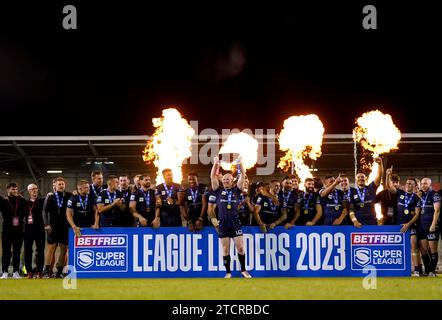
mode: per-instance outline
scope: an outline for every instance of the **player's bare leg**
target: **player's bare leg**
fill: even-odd
[[[246,271],[245,264],[245,254],[244,245],[243,236],[238,236],[234,238],[235,247],[236,247],[238,254],[238,258],[240,262],[241,266],[241,273],[244,278],[252,278],[252,276]]]
[[[412,275],[414,277],[419,277],[422,273],[422,264],[421,255],[418,246],[417,236],[415,235],[410,237],[411,246],[412,262],[414,269]]]

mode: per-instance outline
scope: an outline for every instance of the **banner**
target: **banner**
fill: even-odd
[[[400,233],[401,226],[365,226],[359,229],[349,226],[319,226],[297,227],[287,230],[279,226],[264,235],[257,227],[243,227],[247,269],[253,277],[350,277],[367,276],[367,270],[375,269],[378,276],[410,276],[411,270],[410,245],[410,233]],[[78,278],[178,278],[223,277],[225,273],[221,244],[215,229],[208,226],[199,232],[192,233],[183,227],[175,228],[120,228],[82,229],[82,237],[75,237],[71,229],[70,234],[69,264],[74,266]],[[233,276],[237,276],[241,268],[232,239],[230,248]]]

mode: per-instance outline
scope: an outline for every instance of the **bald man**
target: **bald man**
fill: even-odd
[[[30,184],[26,187],[29,194],[28,206],[29,208],[24,219],[24,247],[25,265],[28,278],[31,279],[34,277],[34,271],[32,267],[33,255],[33,245],[35,242],[36,248],[36,258],[37,266],[36,270],[37,272],[36,276],[39,278],[43,278],[44,257],[45,241],[45,232],[43,220],[43,211],[44,199],[38,197],[39,190],[37,184]]]
[[[435,271],[437,266],[438,258],[438,252],[437,250],[439,237],[438,222],[441,204],[441,198],[440,194],[431,189],[432,182],[430,178],[423,178],[421,181],[421,189],[418,195],[420,196],[421,202],[421,213],[418,225],[417,236],[418,236],[419,244],[425,268],[425,271],[429,277],[436,277]]]

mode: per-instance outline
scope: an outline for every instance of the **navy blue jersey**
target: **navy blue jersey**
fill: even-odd
[[[120,215],[124,213],[116,206],[110,210],[100,214],[100,227],[114,227],[119,226],[120,220]],[[107,189],[102,191],[96,200],[96,204],[103,204],[105,207],[113,203],[115,199],[122,199],[123,204],[127,204],[124,196],[122,192],[118,190],[111,192]]]
[[[202,201],[204,194],[206,190],[206,186],[204,184],[200,184],[195,188],[187,188],[184,192],[184,203],[187,209],[188,214],[191,221],[195,223],[201,215],[202,209]]]
[[[345,206],[344,201],[345,197],[343,191],[338,189],[334,189],[333,191],[326,196],[321,198],[321,204],[323,209],[324,219],[324,225],[333,225],[333,222],[340,217]],[[344,220],[341,224],[345,224]]]
[[[241,226],[249,226],[252,224],[252,220],[253,214],[249,209],[248,205],[246,203],[246,198],[249,197],[241,193],[240,198],[240,204],[238,210]]]
[[[161,201],[161,209],[162,213],[175,214],[180,214],[179,204],[177,206],[178,197],[178,193],[183,191],[180,184],[174,183],[169,187],[163,183],[156,186],[155,195],[160,197]]]
[[[425,193],[423,192],[420,200],[421,204],[421,208],[420,223],[422,226],[427,227],[431,226],[433,220],[434,214],[434,205],[435,203],[439,203],[441,202],[441,198],[440,194],[432,190]]]
[[[240,204],[241,190],[235,186],[230,189],[219,188],[213,192],[213,193],[209,198],[209,203],[216,204],[218,208],[219,231],[219,235],[221,238],[226,237],[233,237],[242,235],[241,225],[239,217],[238,209]]]
[[[214,191],[208,188],[207,188],[204,194],[204,196],[206,200],[207,203],[209,203],[210,196],[212,196],[212,195],[216,197],[216,195]],[[219,210],[217,206],[215,206],[215,211],[214,209],[215,217],[218,218],[218,212]],[[209,218],[210,220],[210,217]]]
[[[396,198],[396,207],[397,215],[395,220],[396,224],[405,224],[409,222],[413,217],[415,213],[415,209],[420,206],[420,199],[416,194],[412,193],[408,193],[401,189],[397,189]]]
[[[134,193],[131,194],[130,198],[130,202],[136,202],[136,211],[143,217],[148,220],[149,225],[155,217],[156,200],[155,199],[155,190],[151,189],[145,190],[141,189],[137,189]]]
[[[264,195],[259,195],[256,201],[256,205],[258,205],[261,207],[260,210],[259,215],[263,223],[267,225],[275,222],[281,215],[281,205],[278,204],[278,205],[273,202],[270,198]]]
[[[77,195],[73,196],[69,199],[67,203],[67,208],[73,209],[73,218],[74,222],[77,227],[85,228],[89,228],[94,224],[95,220],[95,213],[93,200],[94,196],[90,194],[89,195],[83,196]]]
[[[353,204],[354,208],[355,215],[358,221],[363,225],[377,225],[375,208],[376,196],[376,191],[378,187],[372,181],[369,185],[362,188],[355,188],[351,189],[351,203]]]
[[[287,217],[286,222],[290,221],[294,218],[296,205],[298,204],[298,194],[297,190],[292,190],[288,192],[281,190],[278,195],[278,198],[282,208],[287,208]]]
[[[316,206],[317,204],[321,204],[319,194],[315,192],[316,193],[303,193],[301,194],[299,199],[300,211],[300,217],[296,220],[296,225],[306,225],[306,223],[311,221],[313,220],[317,213]]]
[[[103,185],[100,187],[93,185],[95,184],[90,184],[90,190],[89,194],[91,197],[93,204],[96,204],[96,200],[103,190],[107,188],[107,186]]]

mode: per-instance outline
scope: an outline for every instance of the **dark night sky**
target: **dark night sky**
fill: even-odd
[[[285,118],[295,114],[318,113],[328,133],[350,133],[356,117],[365,111],[375,108],[390,113],[403,132],[441,132],[439,117],[434,116],[438,103],[437,96],[440,91],[441,53],[438,45],[441,28],[436,9],[422,6],[387,5],[374,2],[378,11],[378,30],[368,32],[361,27],[363,5],[368,3],[345,5],[305,5],[267,4],[238,7],[235,3],[214,2],[210,5],[177,6],[169,2],[161,7],[146,5],[101,2],[94,4],[83,1],[40,5],[0,8],[0,135],[137,134],[152,134],[151,118],[158,115],[165,106],[177,106],[187,119],[200,120],[199,128],[274,128],[279,131]],[[62,6],[75,3],[78,11],[78,30],[62,30]]]

